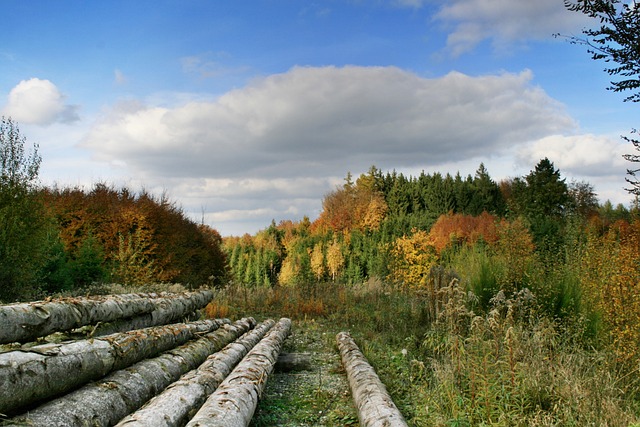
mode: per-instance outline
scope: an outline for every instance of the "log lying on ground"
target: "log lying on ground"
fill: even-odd
[[[234,427],[247,427],[257,406],[258,400],[264,389],[266,381],[272,371],[283,342],[290,332],[291,320],[283,317],[269,332],[245,357],[207,400],[186,427],[205,426]]]
[[[180,321],[186,316],[206,306],[213,299],[213,293],[207,289],[203,291],[182,294],[167,298],[157,298],[153,300],[155,306],[153,311],[129,318],[123,318],[107,323],[103,323],[97,326],[92,332],[91,336],[100,336],[120,332],[167,324]]]
[[[56,396],[80,386],[92,380],[99,379],[111,371],[125,368],[143,359],[155,356],[195,338],[201,334],[210,332],[230,321],[223,319],[169,325],[110,335],[97,339],[84,340],[57,344],[46,344],[32,347],[27,350],[12,351],[0,354],[0,413],[11,415],[21,408],[34,404],[41,400]]]
[[[279,356],[275,365],[275,372],[283,372],[302,371],[311,369],[311,353],[283,353],[279,355]]]
[[[189,416],[196,412],[246,354],[256,345],[273,326],[275,322],[269,319],[227,346],[222,350],[212,355],[201,365],[196,369],[184,375],[160,394],[151,400],[137,411],[118,422],[117,427],[168,427],[183,426],[189,421]]]
[[[165,353],[155,358],[142,361],[122,370],[111,373],[101,380],[86,385],[75,391],[40,406],[23,415],[9,421],[7,425],[54,426],[66,427],[81,426],[112,426],[128,414],[138,408],[185,373],[198,367],[209,355],[218,351],[257,324],[253,318],[240,320],[230,325],[223,325],[220,329]]]
[[[131,317],[152,312],[155,308],[152,298],[152,294],[126,294],[120,295],[68,298],[63,298],[50,301],[40,301],[6,305],[0,306],[0,322],[3,326],[0,330],[0,344],[15,342],[27,342],[56,331],[64,331],[94,323],[111,321],[125,317]]]
[[[348,332],[341,332],[336,337],[343,365],[346,371],[353,398],[356,405],[361,426],[370,427],[396,427],[407,426],[406,422],[389,395],[385,387]]]

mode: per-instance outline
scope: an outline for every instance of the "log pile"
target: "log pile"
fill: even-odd
[[[231,322],[228,318],[187,321],[214,298],[211,290],[178,294],[139,294],[70,298],[0,306],[0,426],[109,426],[132,427],[154,426],[221,427],[246,427],[250,423],[268,379],[274,370],[287,371],[311,368],[311,354],[301,353],[280,354],[282,347],[291,330],[291,319],[257,321],[250,317]],[[405,421],[373,369],[368,363],[349,334],[342,332],[335,337],[362,426],[407,426]]]
[[[0,422],[6,426],[28,425],[33,426],[154,426],[185,425],[237,369],[246,376],[259,372],[258,380],[252,377],[247,380],[258,385],[254,395],[259,395],[280,351],[282,343],[289,333],[290,319],[267,320],[259,324],[251,317],[232,322],[227,319],[212,319],[189,322],[181,322],[211,301],[213,295],[209,290],[180,294],[136,294],[62,299],[0,306],[0,361]],[[69,339],[58,342],[41,338],[50,334],[64,332],[63,338],[77,337],[79,327],[90,334],[83,339]]]

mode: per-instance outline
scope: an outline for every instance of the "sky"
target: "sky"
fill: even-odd
[[[637,104],[623,102],[625,95],[607,90],[610,78],[604,71],[605,63],[593,61],[584,46],[570,44],[565,36],[581,36],[582,30],[595,24],[582,15],[565,9],[562,0],[350,0],[338,1],[248,0],[93,0],[2,0],[3,23],[0,29],[0,114],[16,121],[29,147],[36,143],[42,159],[40,178],[44,186],[92,188],[96,182],[169,196],[192,220],[209,224],[224,236],[258,232],[274,221],[318,218],[324,196],[342,184],[348,172],[357,177],[372,167],[413,176],[438,172],[473,176],[482,162],[495,182],[528,174],[542,158],[549,158],[567,181],[592,183],[600,201],[630,205],[624,176],[630,164],[621,157],[634,149],[620,138],[638,126]]]

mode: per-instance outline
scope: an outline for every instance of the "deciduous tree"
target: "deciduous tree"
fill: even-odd
[[[46,260],[47,249],[44,242],[53,240],[47,238],[47,217],[44,207],[36,192],[41,158],[36,144],[29,154],[26,150],[26,138],[22,136],[16,123],[9,118],[1,117],[0,122],[0,299],[7,301],[19,298],[28,298],[36,290],[38,275]]]

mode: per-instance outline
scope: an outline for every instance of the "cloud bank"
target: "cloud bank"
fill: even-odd
[[[296,67],[285,73],[257,80],[245,88],[229,92],[213,102],[196,101],[170,108],[128,103],[116,106],[94,126],[82,144],[102,160],[127,166],[147,176],[231,178],[326,177],[328,173],[344,173],[348,170],[365,170],[371,165],[398,167],[428,166],[459,158],[475,157],[507,148],[515,142],[533,140],[572,129],[575,125],[560,105],[531,83],[531,72],[474,77],[455,72],[437,79],[427,79],[394,67],[330,67],[314,68]]]
[[[94,124],[81,144],[96,158],[128,171],[134,180],[159,191],[166,189],[185,204],[185,208],[226,231],[224,222],[245,222],[249,231],[267,226],[271,219],[300,219],[304,214],[314,218],[319,212],[322,196],[339,184],[348,171],[358,174],[375,165],[383,170],[436,170],[443,165],[477,164],[488,159],[510,159],[530,170],[541,157],[550,157],[561,168],[590,168],[586,173],[605,173],[611,166],[610,150],[614,142],[595,136],[577,137],[578,126],[561,105],[532,83],[531,71],[474,77],[455,72],[436,78],[427,78],[393,67],[347,67],[295,67],[287,72],[258,79],[243,88],[231,91],[212,101],[194,100],[167,107],[133,101],[115,105]],[[518,165],[499,164],[500,168],[511,171]],[[491,176],[501,176],[505,171],[490,170]],[[601,148],[593,152],[594,143]]]

